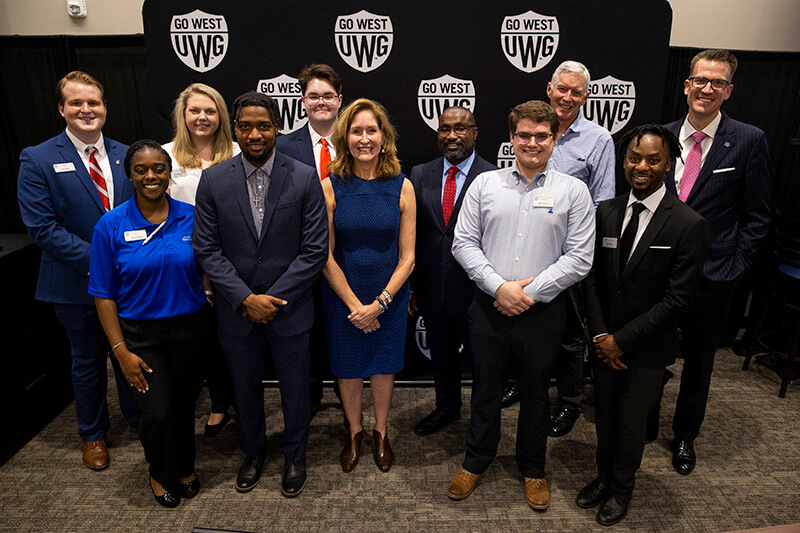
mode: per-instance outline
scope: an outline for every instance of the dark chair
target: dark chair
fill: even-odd
[[[772,235],[770,241],[772,248],[772,262],[767,296],[758,318],[755,329],[748,346],[742,370],[747,370],[757,344],[761,344],[766,349],[768,354],[785,360],[779,397],[784,398],[792,376],[794,363],[797,358],[800,345],[800,220],[787,217],[776,210],[773,217]],[[793,333],[787,346],[780,346],[777,338],[770,339],[768,335],[761,334],[770,309],[778,305],[781,312],[789,312],[796,316]]]

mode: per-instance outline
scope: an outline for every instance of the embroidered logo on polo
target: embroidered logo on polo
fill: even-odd
[[[198,72],[207,72],[218,66],[223,60],[228,49],[228,30],[225,16],[206,13],[198,9],[190,13],[173,16],[170,25],[170,37],[174,51],[180,60],[188,67]]]
[[[635,106],[636,92],[634,83],[617,79],[611,76],[606,76],[605,78],[591,81],[589,85],[589,98],[583,109],[584,115],[587,119],[609,130],[611,134],[615,134],[626,126],[631,117]]]
[[[351,67],[362,72],[368,72],[376,69],[383,65],[391,53],[393,41],[393,29],[390,17],[383,15],[377,15],[363,10],[353,14],[340,16],[336,20],[334,34],[336,48],[343,60]]]
[[[515,161],[515,156],[511,142],[505,142],[500,144],[497,154],[496,166],[500,168],[512,167]]]
[[[438,78],[420,81],[418,92],[418,109],[423,120],[432,129],[437,130],[439,125],[438,119],[442,112],[450,106],[461,106],[472,112],[475,112],[476,95],[474,83],[470,80],[459,79],[446,74]]]
[[[519,15],[505,17],[501,25],[500,39],[503,52],[510,63],[517,68],[527,73],[536,71],[547,65],[555,55],[559,41],[559,27],[557,17],[542,15],[529,10]]]
[[[280,131],[284,134],[290,133],[304,126],[307,122],[307,115],[301,99],[302,93],[298,79],[284,74],[275,78],[259,80],[255,91],[268,95],[274,99],[278,106],[280,117]]]
[[[430,351],[427,340],[427,335],[424,318],[423,316],[419,316],[415,324],[415,338],[418,350],[427,358],[431,359]]]

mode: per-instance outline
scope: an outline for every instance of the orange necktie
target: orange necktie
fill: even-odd
[[[328,147],[328,143],[326,139],[322,138],[320,140],[322,146],[320,154],[320,181],[324,180],[327,176],[327,167],[331,160],[330,151]]]

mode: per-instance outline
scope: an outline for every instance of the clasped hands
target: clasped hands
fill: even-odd
[[[243,300],[242,304],[243,308],[242,315],[257,323],[265,324],[274,318],[280,309],[278,308],[286,305],[288,301],[266,294],[251,294]]]
[[[366,333],[370,333],[380,328],[380,324],[377,318],[381,313],[381,308],[377,301],[374,301],[366,305],[361,304],[352,309],[347,318],[354,326]]]
[[[614,339],[614,335],[609,334],[605,334],[594,339],[593,341],[595,350],[599,359],[611,368],[615,370],[627,370],[627,366],[618,359],[624,354]]]
[[[498,287],[495,294],[496,299],[492,305],[505,316],[516,316],[526,311],[535,304],[534,300],[529,297],[524,293],[523,288],[532,282],[534,278],[530,277],[523,280],[505,282]]]

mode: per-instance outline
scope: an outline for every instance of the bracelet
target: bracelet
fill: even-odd
[[[386,289],[383,289],[381,294],[384,295],[387,300],[387,304],[391,303],[393,301],[393,297],[391,293],[385,288]]]
[[[119,346],[120,346],[127,343],[124,342],[126,341],[122,341],[116,344],[111,348],[113,353]]]
[[[385,312],[388,308],[388,305],[381,299],[379,294],[375,299],[378,303],[381,310],[381,314]]]

